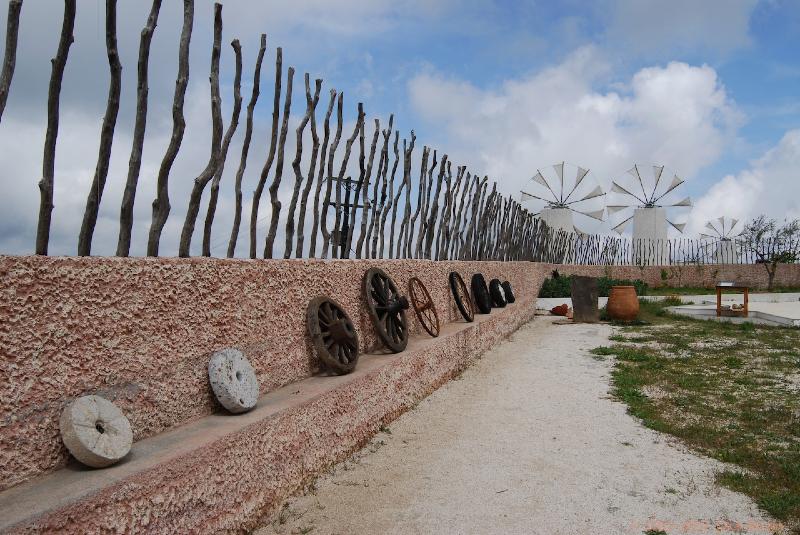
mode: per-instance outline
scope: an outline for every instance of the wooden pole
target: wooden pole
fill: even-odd
[[[242,210],[242,180],[246,168],[252,136],[253,128],[253,117],[256,104],[260,95],[260,85],[262,64],[266,49],[266,34],[261,34],[260,46],[254,71],[254,77],[251,97],[247,107],[246,125],[239,166],[236,173],[234,188],[235,196],[234,220],[232,229],[228,244],[226,257],[230,258],[234,257],[240,229]]]
[[[185,130],[184,106],[185,96],[189,78],[189,53],[194,15],[194,0],[184,0],[184,15],[179,50],[178,71],[172,108],[173,128],[170,141],[160,167],[157,182],[157,193],[152,205],[152,219],[148,239],[147,256],[158,256],[161,236],[170,211],[170,205],[168,191],[169,174],[182,142]]]
[[[162,0],[153,0],[150,13],[145,25],[141,32],[138,56],[137,87],[137,103],[131,152],[127,177],[120,209],[120,227],[116,255],[123,257],[129,256],[132,233],[134,204],[141,166],[147,117],[148,101],[149,58],[153,35],[156,28]]]
[[[234,101],[230,122],[223,138],[218,165],[211,183],[209,200],[204,225],[202,249],[202,255],[207,257],[211,256],[211,234],[219,193],[219,189],[224,170],[231,141],[238,127],[242,104],[241,86],[242,68],[242,56],[241,45],[238,39],[234,39],[231,43],[235,58],[235,72],[233,89]]]
[[[179,257],[186,257],[190,255],[191,243],[202,197],[205,186],[212,180],[219,165],[223,130],[223,123],[221,113],[221,101],[219,79],[219,69],[221,53],[222,19],[222,7],[221,3],[215,3],[214,34],[212,48],[210,81],[211,93],[212,136],[209,160],[205,168],[198,177],[194,180],[186,216],[181,234],[179,246]]]
[[[267,157],[254,192],[251,208],[249,236],[250,240],[249,255],[251,259],[256,259],[257,230],[258,216],[260,202],[267,179],[274,159],[277,146],[278,132],[280,113],[280,104],[282,73],[282,48],[278,46],[276,54],[276,68],[270,145]]]
[[[293,67],[289,67],[287,74],[287,88],[284,102],[283,119],[281,128],[275,174],[269,188],[271,206],[272,210],[270,224],[265,242],[264,255],[265,260],[273,258],[273,248],[280,216],[281,207],[281,203],[278,198],[278,192],[281,181],[284,166],[285,144],[288,131],[288,123],[291,109],[293,77],[295,72]]]
[[[88,195],[78,241],[78,256],[90,256],[93,234],[96,226],[100,204],[108,174],[113,141],[113,137],[118,115],[120,102],[122,66],[119,59],[117,44],[116,20],[117,4],[116,0],[106,0],[106,48],[110,74],[110,79],[106,110],[101,129],[98,158],[92,184]]]
[[[55,167],[56,143],[58,134],[60,95],[63,77],[70,47],[74,39],[73,33],[76,9],[76,0],[65,0],[64,12],[61,33],[56,55],[51,62],[52,68],[48,94],[48,120],[44,148],[42,178],[39,183],[40,195],[40,205],[35,246],[35,252],[39,255],[47,255],[53,206],[53,199]]]
[[[284,258],[287,259],[291,257],[294,232],[295,212],[301,186],[302,186],[303,176],[300,165],[302,154],[302,143],[303,133],[317,105],[322,84],[322,80],[318,79],[315,82],[315,92],[312,98],[310,87],[310,78],[307,72],[304,78],[306,99],[307,105],[306,112],[296,130],[296,153],[292,165],[295,176],[295,185],[287,214],[287,218],[285,232],[285,245]]]

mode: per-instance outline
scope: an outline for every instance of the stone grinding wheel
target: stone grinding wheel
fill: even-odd
[[[339,303],[325,296],[318,296],[309,303],[307,310],[307,324],[312,343],[324,367],[339,375],[350,373],[355,369],[359,355],[359,340],[352,321]]]
[[[127,455],[131,449],[133,436],[130,422],[115,404],[99,396],[91,395],[78,398],[65,407],[59,421],[61,437],[66,447],[77,460],[90,467],[99,468],[110,466],[116,463]]]
[[[214,353],[208,363],[208,373],[211,386],[216,398],[222,406],[230,412],[236,414],[246,412],[255,407],[259,393],[259,384],[254,369],[241,351],[233,348],[227,348]]]
[[[438,337],[440,333],[440,325],[438,315],[433,301],[427,289],[419,278],[414,277],[409,280],[409,295],[411,302],[413,308],[419,321],[425,330],[433,337]]]
[[[393,280],[382,270],[378,268],[370,268],[365,274],[363,280],[363,292],[369,315],[378,336],[388,349],[395,353],[401,352],[406,348],[408,341],[408,331],[405,310],[409,308],[409,302],[407,298],[401,295]]]
[[[504,291],[507,303],[511,304],[515,302],[515,296],[510,282],[505,280],[502,284]]]
[[[474,307],[469,292],[463,279],[457,272],[451,272],[448,277],[451,290],[455,302],[458,309],[465,321],[470,322],[474,322]]]
[[[472,294],[476,307],[481,314],[489,314],[491,311],[491,299],[484,276],[480,273],[477,273],[472,276],[471,285]]]
[[[504,289],[501,284],[500,279],[492,279],[489,284],[489,289],[493,308],[503,308],[506,306],[507,302]]]

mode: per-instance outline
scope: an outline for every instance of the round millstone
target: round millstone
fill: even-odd
[[[238,349],[228,348],[216,352],[210,359],[208,367],[209,378],[213,392],[222,406],[232,413],[243,413],[255,407],[259,392],[259,385],[253,368],[249,362]]]
[[[131,448],[133,436],[129,420],[115,404],[99,396],[91,395],[78,398],[68,405],[61,414],[60,429],[62,440],[72,455],[83,464],[96,468],[106,467],[116,463],[128,454]]]

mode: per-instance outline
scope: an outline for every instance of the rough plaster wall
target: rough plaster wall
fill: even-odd
[[[718,281],[735,281],[749,286],[753,289],[766,290],[768,283],[767,271],[763,265],[692,265],[670,266],[586,266],[564,265],[548,265],[548,271],[557,270],[563,275],[578,274],[601,277],[606,276],[619,279],[642,279],[652,287],[681,287],[679,286],[713,288]],[[787,264],[778,266],[775,281],[776,286],[800,286],[800,264]],[[667,279],[662,279],[662,270],[666,271]]]
[[[106,532],[129,533],[247,533],[262,515],[274,513],[287,497],[331,464],[346,457],[369,440],[382,425],[391,421],[466,367],[476,358],[533,317],[536,294],[520,292],[520,301],[501,311],[494,311],[477,322],[414,351],[407,351],[388,359],[387,363],[305,402],[290,407],[176,457],[169,457],[152,468],[119,480],[110,477],[103,490],[75,497],[71,502],[51,510],[27,512],[30,516],[10,529],[11,533],[85,533]],[[545,273],[534,270],[532,285],[539,285]]]
[[[519,294],[537,295],[543,267],[526,262],[439,262],[410,260],[380,261],[256,260],[195,259],[0,257],[0,484],[0,490],[63,465],[68,457],[58,435],[58,417],[64,405],[77,396],[95,392],[116,402],[129,417],[138,440],[218,410],[207,385],[207,360],[214,351],[227,346],[241,348],[256,369],[262,393],[313,374],[318,368],[306,335],[305,308],[310,299],[324,293],[341,302],[357,326],[364,350],[377,344],[360,294],[363,272],[377,265],[388,272],[402,290],[412,275],[420,278],[431,293],[443,323],[457,318],[447,281],[449,271],[458,270],[468,283],[473,272],[510,281]],[[422,332],[412,311],[408,311],[413,332]]]

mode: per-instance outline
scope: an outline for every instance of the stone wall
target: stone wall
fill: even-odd
[[[532,296],[531,309],[548,266],[523,262],[487,262],[266,260],[100,258],[0,257],[0,490],[62,466],[69,457],[59,438],[58,417],[64,405],[78,396],[95,393],[114,401],[130,418],[137,441],[218,410],[208,387],[206,366],[211,353],[223,347],[237,347],[243,351],[256,369],[262,394],[314,374],[319,369],[306,333],[305,312],[309,300],[323,293],[341,302],[357,326],[363,350],[377,345],[361,296],[362,275],[372,265],[385,269],[404,290],[411,276],[419,277],[431,293],[443,323],[458,319],[447,281],[449,271],[459,271],[468,283],[472,273],[480,271],[489,279],[509,280],[520,295]],[[412,333],[422,331],[411,311]]]

